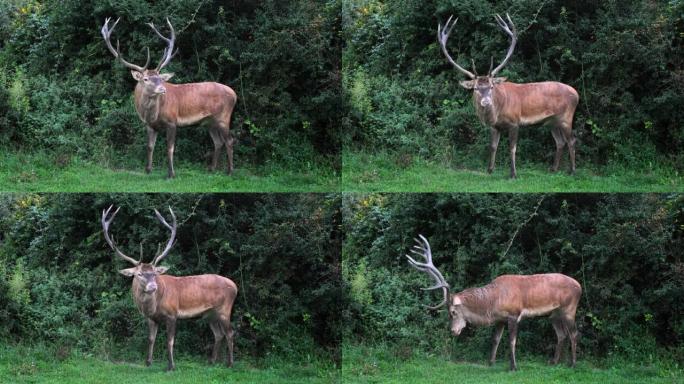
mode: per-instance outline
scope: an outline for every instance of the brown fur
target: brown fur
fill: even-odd
[[[152,361],[154,344],[159,323],[165,323],[167,330],[168,370],[175,369],[173,354],[176,320],[197,317],[204,317],[210,319],[210,325],[215,337],[215,341],[211,359],[212,363],[216,361],[221,341],[225,338],[228,345],[227,365],[231,366],[233,362],[233,332],[230,321],[232,309],[238,290],[237,285],[230,279],[217,275],[211,274],[179,277],[166,275],[162,275],[166,268],[160,269],[150,264],[141,263],[138,266],[120,271],[125,275],[134,276],[131,289],[134,301],[142,314],[147,318],[150,331],[149,336],[148,355],[146,363],[149,367]],[[144,292],[149,284],[156,284],[156,289],[151,292]]]
[[[214,149],[210,171],[216,170],[220,149],[225,146],[227,154],[227,173],[231,174],[234,170],[233,159],[233,148],[234,140],[230,133],[230,123],[232,112],[237,101],[237,95],[230,87],[214,82],[208,82],[181,84],[173,84],[162,80],[161,84],[165,89],[165,94],[155,94],[155,88],[158,84],[146,84],[139,79],[134,92],[136,110],[140,118],[148,126],[147,173],[151,171],[153,159],[153,153],[157,135],[161,131],[166,131],[168,158],[168,177],[175,177],[175,172],[173,166],[173,156],[175,149],[175,137],[177,128],[207,121],[209,125],[210,135],[214,144]],[[146,70],[139,78],[147,77],[151,79],[159,78],[160,75],[153,70]]]
[[[487,172],[492,172],[494,168],[496,152],[502,131],[507,131],[509,135],[511,159],[511,178],[517,178],[515,163],[517,147],[518,130],[520,126],[542,123],[546,123],[551,127],[554,140],[556,144],[556,151],[551,172],[557,172],[564,147],[567,145],[570,159],[570,173],[574,173],[576,169],[575,160],[575,144],[576,140],[572,132],[572,126],[575,109],[579,101],[579,96],[575,89],[565,84],[557,82],[544,82],[519,84],[507,82],[492,85],[492,104],[488,106],[482,106],[480,102],[482,98],[476,87],[473,93],[473,100],[480,121],[491,128],[490,160]],[[491,78],[485,76],[474,80],[477,84],[488,82]]]
[[[558,363],[563,342],[566,338],[570,338],[571,352],[571,366],[576,364],[576,343],[577,333],[575,325],[575,315],[582,291],[580,284],[568,276],[556,273],[531,275],[501,275],[484,287],[467,289],[461,292],[452,294],[449,301],[449,308],[452,319],[452,329],[457,335],[466,323],[478,325],[498,325],[494,336],[490,363],[494,363],[497,349],[503,330],[504,325],[508,323],[511,348],[511,370],[517,369],[515,358],[515,345],[517,334],[517,325],[522,318],[550,315],[558,340],[554,357],[552,363]],[[455,325],[462,321],[460,329]]]

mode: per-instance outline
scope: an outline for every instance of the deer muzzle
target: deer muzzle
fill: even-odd
[[[156,291],[158,287],[156,283],[157,282],[150,282],[145,285],[145,288],[144,292],[147,293],[152,293]]]

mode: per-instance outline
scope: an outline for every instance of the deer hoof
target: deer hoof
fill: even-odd
[[[152,362],[151,360],[147,360],[145,363],[145,364],[147,367],[151,366]]]
[[[151,168],[147,168],[146,166],[145,171],[145,173],[148,174],[152,173],[151,172]]]
[[[173,365],[169,365],[166,370],[167,371],[175,371],[175,365],[171,366]]]

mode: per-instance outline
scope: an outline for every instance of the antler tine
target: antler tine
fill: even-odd
[[[517,32],[514,24],[511,19],[509,13],[506,14],[508,22],[504,21],[502,17],[498,13],[495,17],[495,19],[500,28],[507,34],[510,36],[511,42],[505,58],[494,70],[490,71],[489,76],[494,76],[505,66],[512,55],[516,45],[517,41]]]
[[[140,72],[144,72],[149,64],[149,48],[147,48],[147,61],[144,67],[141,67],[134,64],[130,63],[123,59],[119,49],[119,42],[117,39],[117,46],[116,50],[112,45],[110,39],[113,31],[120,20],[120,18],[117,19],[112,26],[111,29],[109,27],[110,17],[106,18],[102,28],[101,29],[101,33],[105,41],[107,47],[110,52],[117,58],[127,67],[135,70]]]
[[[161,34],[156,28],[152,22],[147,23],[158,36],[167,43],[167,47],[165,48],[161,59],[155,71],[159,71],[166,66],[171,59],[175,54],[173,50],[175,42],[175,31],[167,16],[166,21],[171,33],[170,37],[168,38]]]
[[[109,226],[113,221],[116,215],[119,211],[120,207],[118,208],[110,215],[113,205],[109,205],[111,206],[102,212],[102,217],[101,221],[105,238],[106,241],[115,252],[118,256],[131,263],[135,265],[139,265],[139,262],[121,252],[118,248],[113,240],[110,236],[109,231]]]
[[[176,216],[170,206],[169,209],[172,219],[172,225],[169,225],[162,215],[155,209],[154,211],[159,221],[167,228],[171,231],[170,237],[163,251],[157,255],[154,259],[152,263],[155,266],[168,255],[169,252],[175,243],[175,239],[177,226]]]
[[[449,37],[458,20],[458,17],[452,22],[453,15],[451,15],[444,26],[443,28],[439,22],[438,24],[437,35],[438,41],[444,54],[448,61],[455,68],[470,78],[475,80],[476,75],[466,70],[457,64],[452,58],[449,54],[446,45]]]
[[[419,234],[420,239],[413,239],[418,243],[410,250],[413,254],[424,257],[425,263],[417,261],[407,254],[405,256],[408,260],[409,264],[419,271],[427,273],[435,282],[436,284],[430,287],[420,289],[424,290],[429,290],[442,289],[444,297],[441,303],[435,306],[425,306],[431,309],[436,309],[442,306],[446,303],[448,296],[449,285],[446,281],[441,273],[434,265],[432,261],[431,249],[429,243],[425,237]]]

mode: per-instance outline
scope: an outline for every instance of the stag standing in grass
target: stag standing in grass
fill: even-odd
[[[175,370],[173,352],[176,324],[176,320],[201,316],[208,318],[215,340],[210,362],[215,363],[221,342],[225,338],[227,342],[227,367],[233,366],[233,332],[230,321],[232,308],[237,294],[237,285],[228,278],[212,274],[179,277],[164,275],[168,268],[156,265],[166,257],[174,244],[177,225],[176,218],[170,207],[172,225],[168,224],[161,214],[155,210],[158,220],[172,232],[164,249],[153,260],[151,264],[143,263],[125,255],[115,244],[109,233],[109,228],[119,209],[110,214],[113,206],[103,211],[101,221],[106,241],[119,257],[135,266],[118,272],[132,278],[132,295],[137,307],[148,320],[149,332],[149,344],[146,365],[152,365],[153,350],[159,323],[165,324],[167,331],[168,370]]]
[[[573,368],[576,363],[577,332],[575,322],[575,315],[582,291],[580,284],[575,280],[565,275],[556,273],[529,275],[501,275],[485,286],[478,288],[470,288],[458,293],[449,293],[449,285],[440,272],[433,264],[430,246],[426,238],[420,234],[411,252],[423,258],[424,262],[417,261],[410,256],[406,255],[410,264],[419,271],[427,273],[437,284],[424,290],[442,289],[444,297],[440,304],[428,308],[437,309],[448,303],[448,311],[451,322],[450,329],[454,336],[458,336],[467,323],[478,325],[495,325],[496,329],[492,340],[492,348],[489,363],[494,364],[499,343],[506,325],[508,325],[510,349],[510,370],[517,370],[515,352],[518,324],[523,318],[549,315],[557,337],[557,343],[554,356],[550,363],[557,364],[560,358],[563,344],[567,337],[570,341],[571,353],[570,364]]]
[[[490,127],[491,137],[488,173],[494,170],[496,153],[501,133],[508,131],[510,146],[511,165],[510,176],[516,179],[516,151],[519,127],[532,124],[545,123],[549,125],[556,145],[555,159],[550,171],[557,172],[563,149],[567,144],[570,161],[570,173],[575,174],[575,138],[572,131],[573,116],[579,100],[578,92],[569,85],[551,81],[519,84],[507,82],[505,77],[496,77],[497,73],[504,67],[512,55],[517,41],[517,33],[511,18],[507,15],[508,23],[496,14],[496,20],[501,29],[510,37],[511,43],[505,58],[497,67],[493,69],[493,57],[487,75],[483,76],[478,75],[473,61],[473,74],[460,66],[451,58],[446,47],[449,36],[455,26],[458,19],[452,20],[453,16],[449,18],[445,26],[438,25],[437,35],[442,51],[451,65],[470,79],[459,83],[462,87],[473,90],[473,99],[480,122]]]
[[[235,140],[230,133],[231,114],[237,101],[236,94],[230,87],[214,82],[179,84],[167,83],[174,73],[161,74],[161,70],[168,64],[174,54],[175,32],[167,17],[167,23],[170,30],[170,38],[165,37],[157,30],[152,23],[148,24],[159,37],[166,42],[167,46],[158,65],[154,70],[148,69],[150,57],[147,48],[147,63],[142,67],[132,64],[124,60],[119,50],[119,42],[115,50],[110,41],[110,37],[119,19],[109,28],[110,18],[106,18],[101,33],[110,52],[124,65],[130,69],[133,77],[137,82],[135,90],[135,107],[139,117],[147,126],[148,141],[146,173],[151,172],[154,148],[158,132],[166,131],[168,157],[168,178],[175,177],[173,158],[177,128],[206,121],[209,126],[209,132],[214,144],[214,150],[210,170],[215,171],[221,149],[225,146],[227,153],[227,174],[233,173],[233,145]]]

